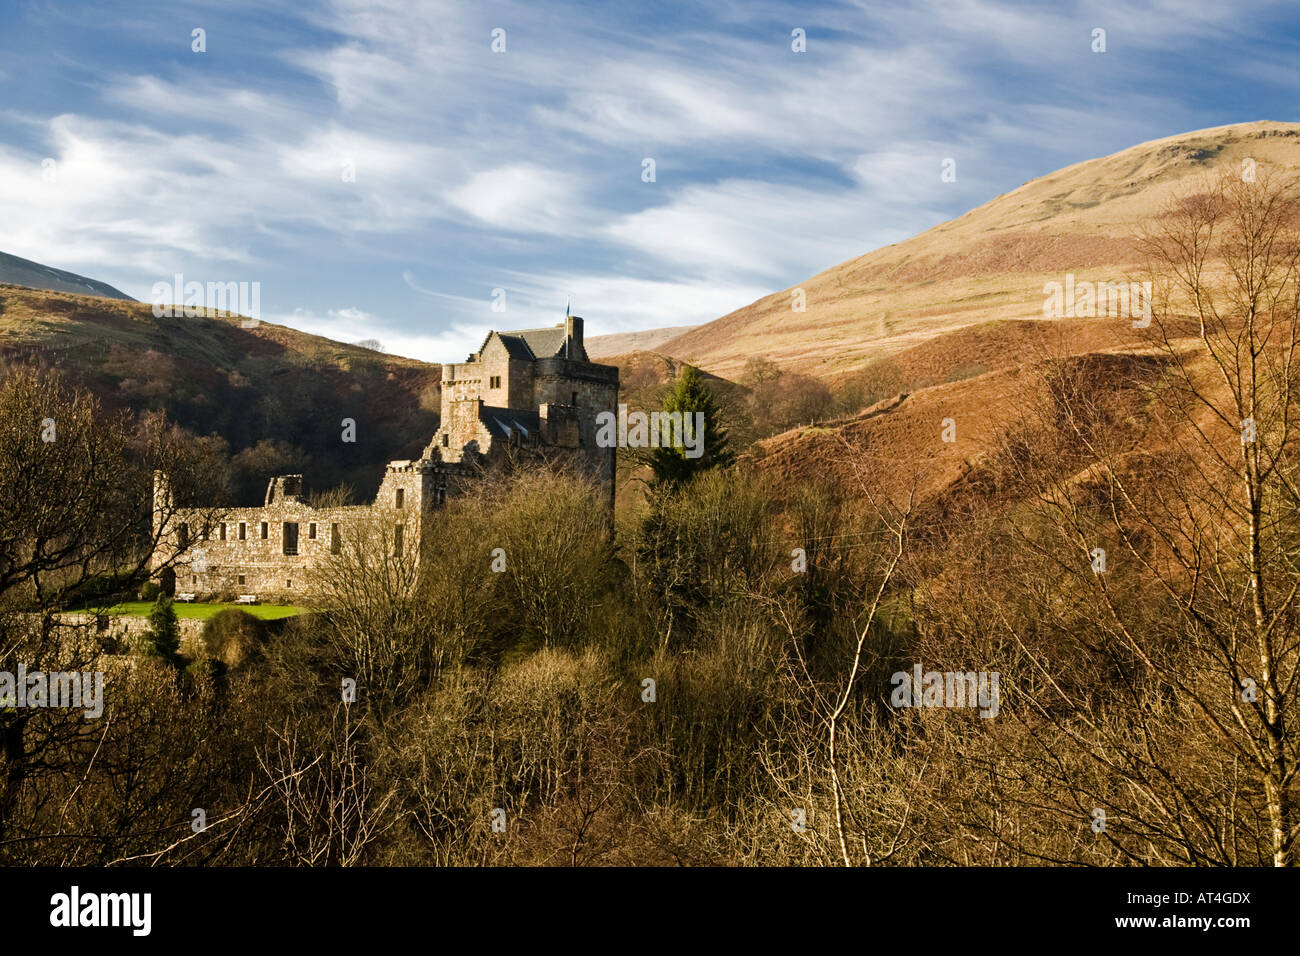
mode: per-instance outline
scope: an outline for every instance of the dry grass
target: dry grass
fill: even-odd
[[[1239,168],[1244,159],[1285,167],[1300,165],[1300,124],[1259,122],[1199,131],[1142,144],[1113,155],[1080,163],[1030,182],[962,216],[908,240],[841,263],[797,285],[807,293],[807,312],[791,312],[791,290],[784,290],[658,345],[657,350],[730,379],[751,355],[766,354],[785,367],[826,378],[860,367],[879,357],[896,354],[945,333],[994,320],[1021,320],[1042,317],[1043,283],[1073,271],[1078,279],[1120,281],[1136,264],[1134,246],[1127,238],[1179,189],[1185,189],[1194,177],[1226,165]]]

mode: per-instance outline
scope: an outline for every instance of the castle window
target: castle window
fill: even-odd
[[[192,584],[196,585],[198,581],[197,576],[192,576]]]
[[[238,523],[238,540],[246,540],[246,523],[242,521]]]
[[[444,433],[442,437],[442,443],[444,447],[449,447],[449,433]]]
[[[578,403],[578,391],[572,391],[571,396],[571,404],[575,407]]]
[[[404,489],[400,488],[396,489],[395,504],[396,509],[402,509],[404,505]]]
[[[441,487],[437,487],[434,492],[434,500],[436,505],[442,505],[445,500],[445,489]]]
[[[219,537],[221,541],[227,540],[227,526],[225,522],[222,522],[220,525]]]
[[[286,582],[286,588],[288,589],[292,587],[292,583],[291,579],[287,579]]]
[[[181,548],[187,547],[189,543],[189,528],[188,523],[181,523],[179,527],[179,544]]]
[[[246,582],[245,575],[239,574],[237,578],[237,583],[240,585],[245,585]]]
[[[260,537],[264,540],[268,539],[268,533],[269,527],[268,522],[264,521],[260,523]]]
[[[489,387],[492,389],[497,389],[501,387],[501,376],[490,376],[489,383]]]
[[[394,530],[394,554],[400,556],[403,548],[403,525],[397,524]]]
[[[341,540],[339,531],[339,527],[337,523],[332,523],[330,530],[330,549],[331,553],[338,554],[341,548]]]
[[[313,522],[314,523],[309,523],[308,538],[314,540],[317,536],[317,524]]]
[[[299,525],[295,522],[284,522],[282,526],[282,554],[287,555],[294,556],[298,554],[298,543]]]

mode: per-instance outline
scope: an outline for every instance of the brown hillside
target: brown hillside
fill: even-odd
[[[654,351],[665,342],[686,332],[693,330],[697,326],[678,326],[622,333],[616,333],[587,337],[584,344],[589,357],[595,361],[603,361],[609,358],[637,351]]]
[[[600,361],[604,364],[617,366],[620,371],[620,394],[624,399],[637,395],[647,389],[668,384],[675,380],[685,362],[654,351],[638,350],[627,353],[603,357]],[[702,372],[705,380],[725,390],[733,384],[707,372]]]
[[[853,420],[818,427],[795,429],[762,442],[751,455],[760,470],[788,493],[808,484],[825,485],[850,498],[878,497],[900,502],[914,489],[918,505],[931,511],[956,504],[964,507],[990,492],[979,487],[981,474],[1001,451],[1003,438],[1030,417],[1029,411],[1046,403],[1044,373],[1074,374],[1106,398],[1116,416],[1140,430],[1145,399],[1137,384],[1149,381],[1163,364],[1151,355],[1117,350],[1065,356],[1045,352],[1020,366],[894,396],[875,405]],[[944,441],[945,426],[951,419],[956,441]],[[997,504],[1014,504],[1014,496]]]
[[[386,461],[417,455],[437,427],[439,366],[379,353],[265,322],[245,329],[240,316],[211,313],[198,317],[155,318],[149,304],[0,285],[0,365],[27,362],[59,368],[94,391],[107,408],[127,408],[136,413],[159,411],[196,435],[216,435],[225,440],[232,455],[243,453],[248,478],[235,488],[239,501],[259,501],[267,473],[301,471],[314,490],[348,482],[364,495],[377,488]],[[346,417],[356,421],[356,442],[343,443],[341,423]]]
[[[783,366],[830,380],[954,330],[997,320],[1042,320],[1044,281],[1063,281],[1066,271],[1086,280],[1122,281],[1136,264],[1130,235],[1177,190],[1187,188],[1196,177],[1228,165],[1238,169],[1248,157],[1261,166],[1300,166],[1300,124],[1260,122],[1203,130],[1146,143],[1110,156],[1080,163],[1032,181],[964,215],[913,238],[839,264],[799,284],[806,294],[807,311],[791,312],[791,289],[784,290],[663,343],[657,350],[732,378],[751,355],[766,354]]]

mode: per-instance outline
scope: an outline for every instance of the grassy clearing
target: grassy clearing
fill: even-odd
[[[185,603],[177,602],[172,605],[178,618],[207,620],[225,608],[236,607],[262,620],[273,620],[310,612],[310,608],[288,605],[247,605],[204,603]],[[114,615],[148,616],[153,607],[153,602],[136,601],[123,603],[106,609],[102,612]],[[80,609],[91,613],[94,609]]]

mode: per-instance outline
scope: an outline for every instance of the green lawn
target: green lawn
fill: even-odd
[[[272,620],[309,612],[309,608],[298,606],[271,605],[265,604],[247,605],[194,603],[174,602],[173,607],[178,618],[207,619],[212,617],[220,611],[230,607],[235,607],[263,620]],[[137,601],[123,603],[107,609],[106,614],[148,616],[154,605],[150,602]]]

